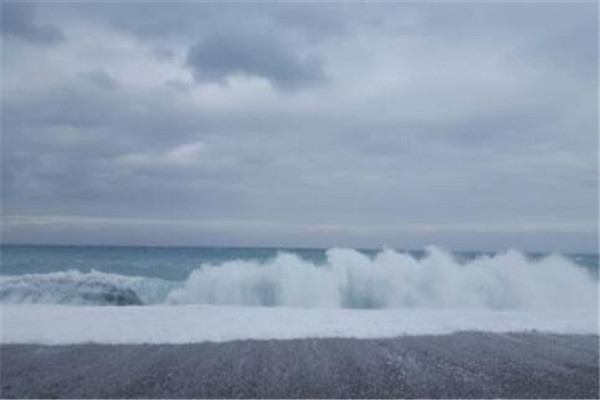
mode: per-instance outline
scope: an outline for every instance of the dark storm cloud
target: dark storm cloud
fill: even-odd
[[[294,53],[289,44],[281,43],[274,39],[266,37],[230,36],[214,36],[201,41],[190,48],[186,63],[192,68],[194,77],[199,82],[215,81],[221,83],[225,82],[228,77],[240,74],[265,78],[277,86],[286,89],[305,87],[324,80],[324,74],[319,60],[311,57],[303,57]]]
[[[178,244],[418,246],[434,243],[457,248],[502,247],[593,249],[597,239],[597,44],[594,5],[517,4],[413,3],[346,4],[200,3],[39,3],[30,25],[39,27],[52,22],[70,39],[60,46],[31,46],[21,40],[3,42],[2,197],[6,241],[33,241]]]
[[[17,37],[37,44],[48,45],[63,41],[64,37],[60,30],[54,26],[41,24],[37,22],[33,3],[23,2],[2,2],[1,9],[2,13],[2,34],[8,36]]]

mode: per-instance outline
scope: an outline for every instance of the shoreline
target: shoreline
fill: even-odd
[[[444,335],[405,336],[389,339],[352,339],[334,338],[279,340],[243,340],[220,343],[172,344],[84,344],[62,345],[5,344],[0,345],[1,377],[0,397],[5,398],[589,398],[599,398],[598,334],[564,334],[462,332]]]
[[[111,306],[78,306],[36,304],[32,305],[1,305],[3,326],[0,332],[0,342],[6,344],[40,344],[61,345],[95,343],[114,344],[178,344],[248,340],[326,338],[380,339],[411,335],[447,334],[472,331],[501,333],[518,332],[529,332],[567,334],[598,334],[598,309],[530,310],[448,309],[354,309],[320,308],[256,307],[203,305]]]

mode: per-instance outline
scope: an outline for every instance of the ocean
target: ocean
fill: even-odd
[[[598,254],[529,254],[514,250],[496,253],[452,252],[432,246],[420,251],[380,250],[359,250],[346,248],[306,249],[187,247],[6,246],[2,247],[0,284],[1,343],[71,344],[76,343],[192,343],[255,339],[290,339],[320,337],[376,338],[423,334],[444,334],[466,331],[506,332],[538,331],[568,334],[598,334]]]
[[[228,248],[222,247],[133,247],[4,245],[1,249],[0,303],[34,303],[81,305],[118,305],[189,304],[347,308],[470,308],[519,309],[584,305],[591,298],[585,293],[598,282],[599,254],[527,254],[515,250],[499,253],[467,252],[450,252],[434,247],[416,251],[333,249]]]

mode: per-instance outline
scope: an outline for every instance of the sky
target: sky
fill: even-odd
[[[419,248],[432,244],[458,250],[598,251],[598,5],[594,2],[269,3],[15,2],[2,1],[2,243],[69,244]]]

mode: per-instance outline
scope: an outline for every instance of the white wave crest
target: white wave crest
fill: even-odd
[[[239,260],[216,265],[206,265],[193,272],[182,287],[174,290],[166,297],[169,304],[198,304],[264,306],[349,308],[477,308],[500,309],[543,309],[598,308],[598,282],[582,268],[560,255],[551,255],[538,260],[530,260],[521,252],[512,250],[492,256],[483,256],[467,262],[457,262],[450,253],[435,247],[429,247],[422,259],[391,250],[383,250],[371,258],[353,249],[331,249],[327,251],[327,262],[323,265],[317,265],[289,253],[281,253],[274,259],[265,263]]]
[[[43,274],[29,274],[14,276],[0,276],[0,302],[17,304],[22,303],[35,303],[89,305],[131,305],[152,304],[162,302],[175,284],[160,279],[139,277],[132,277],[95,271],[87,272],[82,272],[75,270],[69,270]]]

